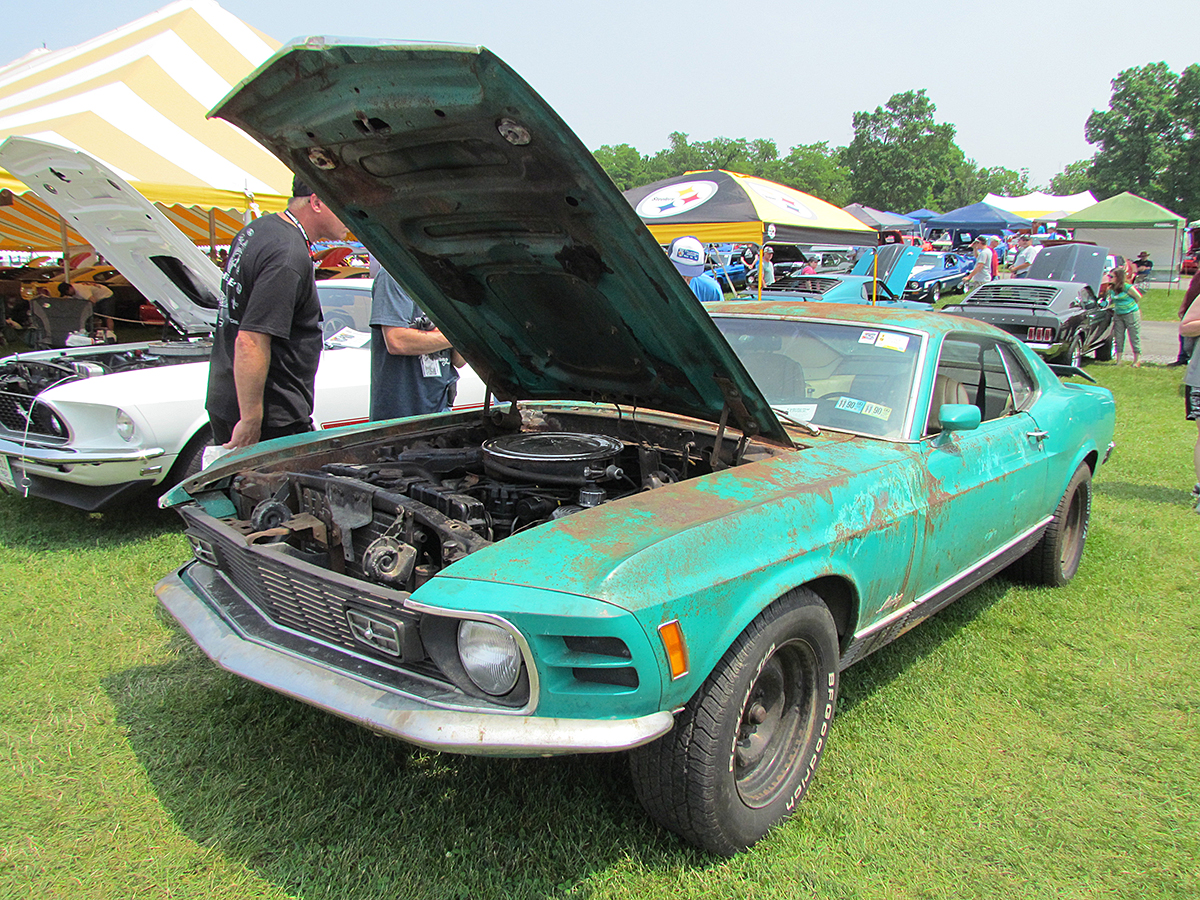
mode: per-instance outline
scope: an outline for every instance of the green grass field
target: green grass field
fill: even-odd
[[[808,797],[791,820],[750,851],[730,861],[706,857],[649,824],[633,798],[623,757],[487,761],[429,753],[390,741],[220,672],[157,610],[150,586],[189,556],[176,516],[146,507],[95,516],[7,494],[0,503],[0,898],[338,898],[820,898],[824,900],[1188,898],[1200,897],[1200,603],[1200,520],[1188,503],[1195,426],[1182,420],[1178,370],[1094,364],[1088,370],[1119,396],[1118,450],[1097,480],[1089,544],[1078,578],[1065,589],[1034,589],[999,578],[975,591],[899,641],[846,672],[831,744]]]

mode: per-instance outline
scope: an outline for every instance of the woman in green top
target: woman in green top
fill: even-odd
[[[1140,367],[1140,314],[1138,302],[1142,296],[1135,286],[1126,283],[1126,272],[1124,267],[1117,267],[1113,272],[1107,295],[1114,308],[1114,323],[1115,359],[1119,365],[1127,331],[1132,349],[1134,367]]]

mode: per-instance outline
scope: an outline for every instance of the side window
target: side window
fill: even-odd
[[[1028,409],[1038,392],[1038,387],[1036,381],[1017,352],[1007,345],[1000,344],[999,349],[1007,371],[1013,395],[1014,408],[1019,411]]]
[[[1005,360],[996,341],[985,338],[965,335],[954,335],[943,341],[935,376],[930,407],[927,419],[926,434],[935,434],[939,431],[938,412],[943,403],[968,403],[979,407],[983,423],[1011,414],[1017,407]]]

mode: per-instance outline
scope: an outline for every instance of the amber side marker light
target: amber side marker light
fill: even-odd
[[[687,648],[679,621],[673,620],[659,626],[658,631],[666,652],[671,672],[671,679],[675,680],[687,674],[689,670]]]

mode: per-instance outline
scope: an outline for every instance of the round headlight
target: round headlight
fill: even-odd
[[[506,630],[493,624],[465,619],[458,627],[458,651],[463,668],[474,684],[487,694],[498,696],[508,693],[515,686],[520,673],[521,655],[514,637]]]
[[[116,414],[116,430],[118,434],[124,441],[128,442],[132,440],[136,431],[134,422],[130,416],[121,409],[117,409]]]
[[[910,281],[908,284],[908,288],[911,290],[916,290],[919,286],[918,281]]]

